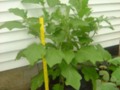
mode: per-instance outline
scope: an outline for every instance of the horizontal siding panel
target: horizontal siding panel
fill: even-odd
[[[26,60],[22,58],[21,60],[17,61],[15,61],[15,58],[19,50],[23,49],[29,45],[30,44],[34,42],[38,42],[40,41],[36,39],[31,35],[27,34],[28,30],[26,29],[14,29],[13,31],[9,31],[9,30],[5,28],[1,30],[0,31],[0,71],[8,70],[11,69],[27,65],[29,64]],[[93,10],[93,12],[92,16],[93,16],[97,17],[102,15],[110,17],[117,17],[110,20],[112,24],[113,25],[114,25],[115,30],[111,30],[107,28],[107,24],[103,23],[101,24],[106,28],[102,28],[94,38],[95,42],[93,43],[99,43],[104,47],[106,47],[118,44],[120,39],[120,0],[90,0],[89,5]],[[0,0],[0,24],[5,23],[3,22],[15,20],[20,21],[21,19],[20,17],[16,16],[13,14],[8,12],[8,9],[13,8],[14,8],[18,7],[22,9],[26,9],[29,10],[28,16],[33,16],[37,17],[42,15],[41,6],[37,5],[38,6],[34,5],[22,4],[19,2],[22,0]],[[68,0],[61,0],[61,2],[66,3],[67,3]],[[50,11],[53,9],[48,8],[47,4],[46,7]]]
[[[91,15],[97,17],[102,15],[110,17],[114,17],[112,16],[116,17],[120,17],[120,10],[115,10],[117,11],[111,11],[99,12],[95,12]]]
[[[90,2],[88,3],[93,4],[105,4],[116,3],[120,3],[120,0],[89,0]]]
[[[108,47],[112,46],[117,45],[119,44],[120,38],[115,38],[117,39],[113,39],[105,41],[99,42],[95,42],[95,44],[98,43],[96,44],[100,43],[103,47]]]
[[[114,4],[104,4],[94,5],[90,5],[91,9],[92,7],[93,12],[97,12],[108,11],[120,10],[120,3],[116,3]]]
[[[120,38],[120,31],[118,32],[111,33],[102,35],[96,35],[94,38],[94,39],[96,42],[100,42],[110,40],[118,38]],[[119,30],[120,30],[120,29],[119,28]]]
[[[8,52],[0,54],[0,63],[8,61],[11,61],[15,59],[17,55],[17,53],[20,51],[10,51],[12,52]]]
[[[9,31],[5,33],[0,33],[0,39],[1,37],[0,41],[0,44],[8,42],[21,40],[33,38],[33,36],[29,34],[28,35],[28,30],[19,30],[15,31],[11,31],[13,32]],[[8,37],[9,37],[9,38],[8,39]]]
[[[11,31],[7,31],[3,33],[0,33],[0,39],[1,37],[0,42],[0,44],[10,42],[22,40],[31,39],[34,37],[32,35],[28,34],[28,30],[24,29],[24,30]],[[104,28],[100,30],[98,30],[98,34],[96,35],[101,35],[105,34],[105,35],[110,33],[119,32],[120,30],[120,25],[116,25],[118,26],[114,26],[114,29],[116,30],[112,30],[108,28]],[[8,37],[9,37],[9,38],[8,39]]]
[[[16,28],[12,30],[11,31],[6,28],[4,28],[0,30],[0,34],[2,34],[12,32],[19,31],[23,31],[28,30],[26,28],[20,29]]]
[[[8,12],[3,12],[5,13],[0,13],[0,23],[14,20],[22,20],[20,17],[15,15]],[[110,17],[114,17],[113,16],[117,18],[119,18],[120,16],[120,11],[117,10],[115,11],[101,12],[95,12],[91,15],[97,17],[102,15]],[[31,17],[32,16],[33,16],[37,17],[42,15],[43,14],[39,12],[39,8],[38,10],[31,10],[28,15]],[[42,12],[42,11],[41,10],[41,12]],[[8,18],[8,16],[9,16],[9,17]]]
[[[114,25],[114,30],[112,30],[108,28],[106,28],[106,27],[99,30],[98,29],[97,35],[101,35],[108,34],[116,32],[120,32],[120,24],[116,25]]]
[[[17,50],[20,50],[26,47],[30,44],[34,42],[35,42],[39,41],[33,38],[31,39],[29,39],[16,41],[5,43],[0,44],[0,54],[3,53],[9,52]]]
[[[0,23],[8,21],[17,20],[22,20],[22,18],[11,13],[7,12],[1,12],[0,15]],[[36,9],[32,9],[28,11],[28,16],[30,17],[34,16],[35,17],[41,16],[42,15],[41,11],[42,13],[41,9],[38,9],[34,10]],[[9,16],[9,17],[8,18],[8,16]]]
[[[34,9],[39,8],[37,9],[43,8],[41,6],[36,4],[37,5],[31,5],[25,4],[25,5],[20,3],[20,1],[3,1],[5,2],[0,2],[0,8],[3,8],[1,9],[0,10],[0,12],[5,12],[9,10],[11,8],[15,8],[28,9],[26,10],[30,9]],[[99,11],[105,11],[116,10],[120,10],[119,6],[120,4],[120,3],[116,3],[104,4],[100,3],[102,4],[96,4],[98,5],[94,4],[90,4],[90,6],[93,10],[94,11],[98,12]],[[49,7],[47,6],[46,6],[47,8]],[[6,4],[6,8],[5,6]]]
[[[120,0],[89,0],[89,4],[107,4],[116,3],[120,3]],[[60,0],[61,2],[66,3],[69,1],[67,0]]]
[[[8,1],[0,2],[0,8],[3,8],[1,9],[0,10],[0,12],[5,12],[9,10],[11,8],[15,8],[28,9],[34,9],[39,8],[40,10],[41,6],[37,4],[36,5],[32,5],[24,4],[26,5],[22,4],[21,3],[21,2],[17,0],[15,1]],[[5,6],[6,6],[6,7],[5,8]]]
[[[13,69],[16,68],[25,66],[29,64],[29,62],[27,60],[23,59],[19,60],[16,60],[18,61],[12,60],[13,61],[4,62],[0,63],[0,72],[7,70]]]
[[[120,18],[118,18],[109,20],[110,21],[112,25],[116,25],[120,24]],[[102,26],[107,26],[109,25],[105,22],[101,23]]]

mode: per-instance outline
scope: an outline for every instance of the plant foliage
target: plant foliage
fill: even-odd
[[[66,86],[70,86],[74,88],[75,90],[79,90],[80,86],[82,85],[81,80],[84,79],[87,81],[91,81],[93,86],[93,90],[118,90],[118,88],[117,88],[120,84],[120,69],[119,64],[120,66],[120,57],[112,59],[112,56],[105,50],[104,50],[100,44],[94,45],[92,44],[93,40],[92,36],[89,35],[92,31],[94,36],[99,28],[101,28],[101,24],[102,22],[106,22],[109,26],[109,28],[113,29],[113,28],[107,17],[102,16],[98,17],[94,17],[91,15],[92,11],[90,7],[88,5],[88,0],[68,0],[68,4],[61,3],[61,1],[57,0],[22,0],[22,3],[25,3],[42,5],[42,11],[45,22],[45,27],[46,31],[45,36],[47,37],[45,38],[50,40],[50,42],[46,42],[46,46],[42,46],[41,43],[34,43],[30,45],[26,48],[20,51],[17,56],[17,59],[20,59],[22,57],[26,58],[29,61],[30,65],[34,65],[39,61],[40,61],[43,56],[46,58],[48,66],[49,74],[52,78],[52,80],[58,79],[59,78],[58,82],[53,85],[52,90],[64,90]],[[9,28],[7,29],[12,30],[15,28],[26,28],[29,30],[29,34],[32,34],[37,38],[41,37],[39,35],[40,24],[39,23],[39,17],[29,17],[28,15],[28,11],[21,9],[17,8],[13,8],[8,11],[22,18],[22,21],[10,21],[5,23],[0,26],[0,28]],[[39,73],[36,77],[33,78],[31,86],[31,90],[35,90],[43,85],[43,73]],[[46,4],[48,5],[50,9],[52,9],[50,12],[47,7],[46,9]],[[81,73],[78,73],[80,69]]]

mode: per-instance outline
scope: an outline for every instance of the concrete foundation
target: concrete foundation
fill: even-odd
[[[1,72],[0,73],[0,90],[30,90],[30,84],[31,78],[35,76],[40,70],[41,66],[39,65],[37,65],[33,67],[28,66],[20,68],[19,68],[12,70]]]

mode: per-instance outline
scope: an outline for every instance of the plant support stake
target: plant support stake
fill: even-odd
[[[47,63],[45,57],[44,59],[44,55],[42,59],[43,63],[43,67],[44,77],[45,86],[45,90],[49,90],[49,81],[48,76]],[[40,39],[43,46],[45,46],[46,42],[45,44],[45,36],[44,32],[45,34],[44,25],[44,20],[41,16],[41,18],[39,18],[39,22],[41,26],[40,27]]]

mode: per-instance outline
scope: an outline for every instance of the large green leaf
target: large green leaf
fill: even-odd
[[[85,80],[87,81],[91,80],[93,85],[93,90],[96,90],[96,80],[97,80],[99,76],[95,68],[93,67],[83,67],[82,70],[82,72],[84,75]]]
[[[120,85],[120,67],[119,67],[112,73],[111,78],[112,83],[113,82],[116,82],[117,85]]]
[[[88,24],[89,23],[78,18],[71,18],[70,21],[72,24],[72,28],[76,28],[75,29],[80,27],[83,26],[81,27],[85,26],[85,27],[90,25]]]
[[[68,85],[69,85],[73,87],[74,88],[76,89],[74,90],[79,90],[81,84],[80,81],[82,78],[80,74],[79,74],[75,68],[70,65],[68,65],[63,62],[60,66],[61,68],[61,72],[63,76],[66,80],[65,82],[67,86]]]
[[[16,8],[12,8],[8,10],[10,11],[9,12],[13,13],[14,14],[23,18],[23,19],[27,18],[27,12],[23,9]]]
[[[63,51],[64,55],[64,57],[63,57],[66,63],[69,64],[70,64],[73,59],[75,56],[74,52],[69,50],[70,51]]]
[[[44,76],[42,71],[41,73],[40,73],[32,79],[31,84],[31,90],[38,90],[36,89],[42,86],[44,81]]]
[[[86,16],[90,14],[91,14],[91,10],[88,6],[88,1],[90,0],[80,0],[80,6],[81,6],[78,12],[78,15],[81,17]]]
[[[64,41],[65,39],[66,34],[65,31],[61,30],[58,29],[52,36],[53,36],[53,40],[58,43],[60,43]]]
[[[39,22],[39,18],[35,17],[30,17],[29,19],[28,17],[26,21],[28,25],[38,24]]]
[[[89,16],[91,13],[91,9],[86,7],[87,8],[83,8],[78,14],[81,18],[84,16]],[[85,0],[83,0],[83,1],[84,1]]]
[[[76,60],[81,63],[83,62],[90,61],[95,64],[97,60],[98,61],[103,61],[103,59],[101,55],[99,53],[97,49],[93,46],[86,46],[88,47],[84,47],[79,50],[76,54]]]
[[[33,65],[45,55],[45,46],[44,48],[41,44],[37,44],[35,43],[29,46],[25,49],[18,53],[17,58],[17,59],[21,59],[19,58],[24,57],[29,61],[30,65]]]
[[[111,55],[107,50],[103,49],[103,47],[102,46],[98,44],[97,47],[97,48],[104,60],[109,60],[113,57]]]
[[[113,83],[105,82],[97,81],[97,89],[95,90],[119,90],[115,84]]]
[[[114,58],[108,61],[109,63],[115,65],[115,66],[120,65],[120,57],[115,57],[117,58]]]
[[[46,30],[48,34],[53,34],[55,32],[56,26],[55,28],[55,23],[51,22],[52,23],[48,23],[47,27],[46,25]]]
[[[58,6],[54,12],[53,11],[51,15],[51,19],[58,21],[59,20],[63,19],[62,15],[63,16],[60,6],[59,8]]]
[[[81,17],[89,15],[91,12],[91,10],[88,6],[88,1],[90,0],[69,0],[69,2],[73,7],[74,9],[74,6],[79,16]]]
[[[88,5],[89,0],[80,0],[82,5],[81,4],[82,9],[87,7]]]
[[[25,28],[25,27],[21,22],[17,21],[8,21],[10,22],[6,22],[0,26],[0,30],[2,28],[9,28],[7,29],[11,30],[15,28]]]
[[[32,24],[34,25],[30,25],[29,28],[29,33],[35,36],[38,36],[39,38],[40,32],[39,28],[40,30],[40,24]]]
[[[61,51],[54,48],[49,48],[47,49],[46,58],[47,62],[50,67],[54,67],[53,66],[62,62],[63,54]]]
[[[59,0],[47,0],[48,5],[51,7],[53,7],[61,3],[60,2]]]
[[[41,35],[38,33],[40,33],[40,29],[39,18],[33,17],[29,17],[31,18],[27,18],[27,22],[29,30],[29,33],[33,35],[37,36]]]
[[[54,85],[52,90],[64,90],[64,87],[63,86],[59,84],[56,84]]]
[[[97,46],[88,46],[80,48],[80,49],[76,54],[76,60],[80,63],[88,61],[92,62],[94,64],[98,61],[104,61],[111,58],[111,55],[101,47],[98,46],[100,45],[95,45]]]
[[[80,0],[69,0],[69,2],[72,6],[73,8],[74,6],[76,10],[79,11],[81,7],[80,2]]]

